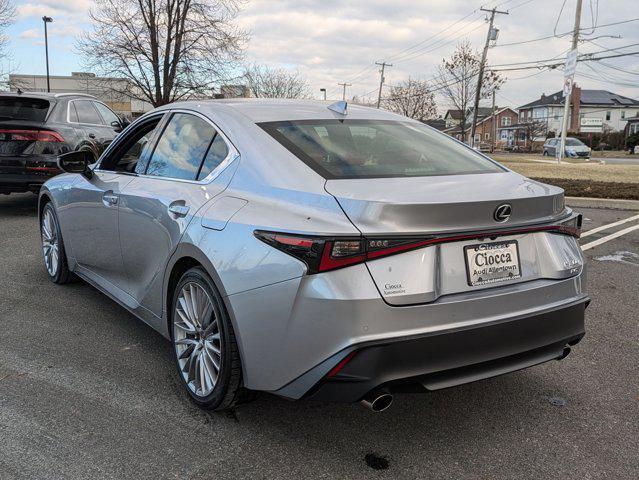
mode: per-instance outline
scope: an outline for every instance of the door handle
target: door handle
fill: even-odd
[[[118,195],[114,194],[113,191],[108,191],[103,194],[102,198],[104,203],[108,205],[116,205],[118,202]]]
[[[190,209],[188,206],[176,203],[170,205],[168,209],[170,213],[171,213],[178,217],[185,217],[188,213]]]
[[[93,139],[95,139],[96,135],[93,133],[89,133],[88,136]]]

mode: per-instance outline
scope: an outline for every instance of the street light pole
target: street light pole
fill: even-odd
[[[52,17],[45,16],[41,17],[44,23],[45,50],[46,62],[46,68],[47,88],[47,92],[50,92],[50,79],[49,68],[48,45],[48,40],[47,23],[52,23],[53,21]]]

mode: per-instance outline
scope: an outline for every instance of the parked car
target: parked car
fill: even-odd
[[[584,260],[577,241],[582,218],[565,206],[562,189],[529,180],[444,134],[417,121],[374,108],[308,101],[258,100],[190,101],[161,106],[140,118],[115,139],[96,164],[85,150],[62,155],[58,163],[67,173],[48,180],[40,192],[39,212],[45,268],[51,280],[62,285],[77,276],[104,292],[172,342],[177,373],[191,398],[203,408],[223,409],[235,404],[242,389],[266,391],[288,398],[354,402],[360,400],[375,411],[389,407],[394,391],[439,389],[505,373],[565,356],[584,334],[585,287]]]
[[[45,181],[55,175],[61,173],[57,165],[57,155],[76,150],[87,150],[95,161],[122,128],[126,125],[108,106],[89,95],[70,93],[57,94],[41,93],[0,93],[0,193],[23,192],[28,191],[37,192]]]
[[[591,149],[577,138],[566,137],[565,144],[565,156],[567,157],[589,159],[591,155]],[[550,138],[543,144],[543,156],[557,156],[557,151],[560,147],[561,138]]]

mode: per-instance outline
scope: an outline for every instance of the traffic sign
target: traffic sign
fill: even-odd
[[[574,76],[576,69],[578,53],[577,49],[573,49],[567,54],[566,59],[564,73],[564,78],[571,78]]]

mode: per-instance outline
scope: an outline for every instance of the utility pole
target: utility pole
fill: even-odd
[[[474,102],[473,116],[471,128],[471,134],[470,145],[474,147],[474,142],[478,112],[479,102],[481,95],[481,90],[487,54],[489,44],[491,40],[496,40],[498,31],[493,26],[495,14],[508,14],[508,11],[499,11],[495,8],[491,9],[486,9],[482,7],[480,11],[490,12],[489,28],[487,34],[486,40],[481,59],[477,83],[477,89]]]
[[[385,79],[384,76],[385,67],[388,66],[388,67],[392,67],[394,65],[383,62],[375,62],[375,65],[377,65],[381,66],[380,75],[380,82],[378,95],[377,106],[378,110],[380,108],[382,92],[383,84]]]
[[[574,69],[576,68],[577,54],[577,50],[579,38],[581,12],[582,8],[582,0],[577,0],[574,27],[572,39],[572,48],[567,57],[564,79],[564,95],[565,99],[562,123],[562,131],[560,141],[560,148],[557,157],[557,162],[560,163],[565,153],[565,139],[567,134],[570,103],[574,76]]]
[[[47,92],[50,92],[50,81],[49,68],[48,45],[48,40],[47,23],[53,22],[52,18],[47,16],[43,16],[42,18],[44,25],[45,48],[46,64],[46,70],[47,88]]]
[[[352,84],[346,83],[338,83],[338,85],[343,87],[343,101],[347,100],[346,99],[346,87],[352,86]]]
[[[491,153],[494,153],[496,140],[497,124],[496,114],[495,97],[496,93],[494,88],[492,91],[492,121],[491,144]]]

